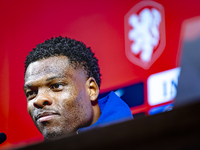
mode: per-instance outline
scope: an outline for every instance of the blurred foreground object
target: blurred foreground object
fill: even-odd
[[[0,133],[0,144],[4,142],[7,138],[6,134],[4,133]]]
[[[55,149],[71,149],[78,150],[82,149],[93,150],[95,146],[95,150],[108,149],[146,149],[153,149],[155,150],[160,149],[164,150],[183,149],[200,149],[200,128],[199,130],[200,122],[199,118],[200,114],[199,107],[200,109],[200,103],[190,105],[175,109],[171,111],[158,114],[117,124],[116,124],[95,130],[91,130],[77,135],[73,135],[55,140],[25,147],[17,149],[19,150],[46,149],[52,150]]]

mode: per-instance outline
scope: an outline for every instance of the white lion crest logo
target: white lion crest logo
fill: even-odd
[[[157,9],[153,8],[151,10],[147,8],[144,8],[139,14],[139,15],[134,14],[130,16],[129,20],[129,24],[134,28],[129,32],[129,39],[135,42],[131,45],[131,49],[132,53],[137,54],[141,51],[140,58],[143,62],[149,62],[151,59],[153,51],[154,48],[158,45],[160,37],[159,28],[159,27],[161,20],[161,15],[159,11]]]

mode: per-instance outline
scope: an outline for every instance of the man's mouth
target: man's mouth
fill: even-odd
[[[38,115],[36,117],[36,121],[42,123],[43,122],[47,122],[54,118],[55,117],[59,115],[58,113],[52,112],[41,112],[43,113],[38,113]]]

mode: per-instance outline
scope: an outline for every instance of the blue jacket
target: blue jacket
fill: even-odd
[[[98,100],[99,108],[100,106],[101,115],[97,121],[92,125],[91,126],[79,129],[79,133],[80,132],[90,129],[102,126],[109,125],[114,123],[121,122],[126,120],[133,119],[132,113],[131,113],[130,109],[126,103],[113,92],[110,93],[110,94],[103,98]]]

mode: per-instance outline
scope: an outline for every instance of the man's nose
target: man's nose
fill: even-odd
[[[38,94],[35,100],[34,101],[34,106],[37,108],[42,108],[47,105],[51,105],[52,103],[52,99],[50,95],[47,94],[49,93],[42,92],[38,92]]]

